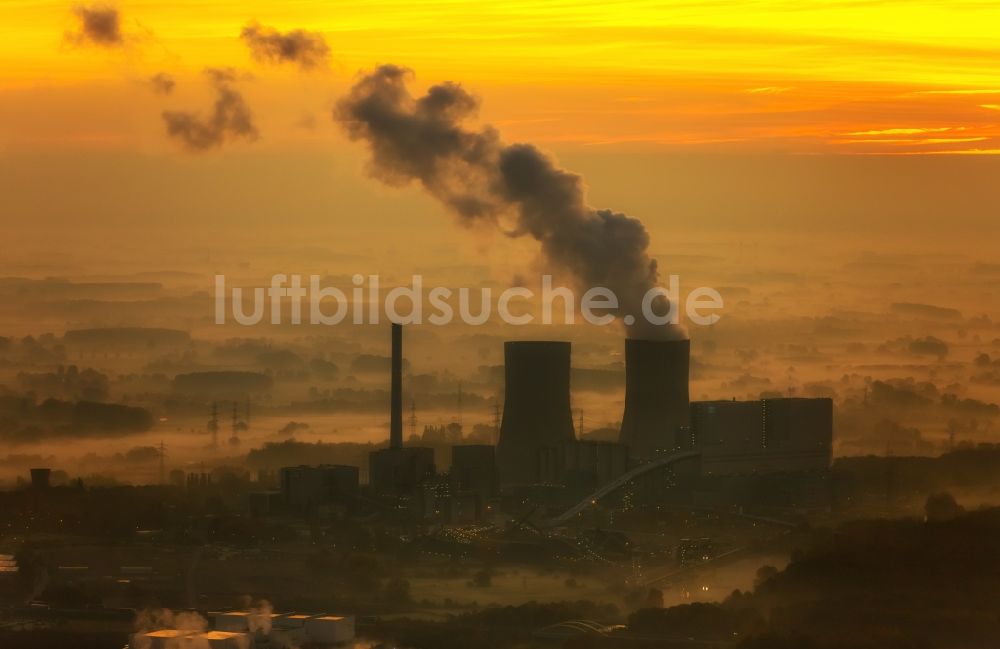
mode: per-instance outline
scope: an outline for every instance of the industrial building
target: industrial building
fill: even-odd
[[[356,495],[359,487],[359,467],[342,465],[283,467],[280,472],[280,489],[285,506],[292,512],[308,513],[318,506],[326,505],[336,502],[342,502]]]
[[[136,649],[202,649],[206,647],[213,649],[262,649],[306,646],[320,648],[329,648],[353,646],[356,626],[354,615],[275,613],[253,610],[241,610],[209,614],[213,630],[173,629],[160,629],[135,633],[131,636],[129,647]]]
[[[414,502],[414,513],[427,522],[449,524],[471,524],[481,522],[485,519],[490,506],[489,501],[476,492],[458,489],[451,475],[439,475],[424,482],[421,486],[419,497]]]
[[[373,451],[369,457],[369,481],[374,492],[381,495],[407,496],[415,493],[423,482],[436,474],[433,448],[423,447],[390,448]]]
[[[292,613],[274,613],[256,610],[216,613],[213,618],[216,630],[248,634],[255,640],[258,647],[289,647],[305,645],[320,647],[332,647],[344,645],[353,641],[355,634],[355,618],[351,615],[312,614]]]
[[[176,629],[161,629],[144,633],[137,633],[132,636],[129,646],[136,649],[205,649],[254,649],[255,645],[252,636],[246,633],[219,631],[199,631]]]
[[[690,340],[625,340],[626,376],[625,405],[618,443],[576,440],[570,409],[570,343],[550,341],[512,342],[505,343],[505,408],[497,454],[500,483],[507,490],[532,485],[560,485],[574,490],[591,489],[614,482],[639,465],[686,450],[699,453],[702,476],[824,471],[830,466],[832,451],[832,401],[828,399],[771,399],[752,401],[689,402]]]
[[[453,489],[457,492],[466,492],[473,493],[483,504],[499,495],[499,482],[496,465],[495,448],[489,445],[461,445],[452,447],[452,457],[450,475]]]
[[[629,449],[624,444],[603,441],[579,440],[562,446],[562,457],[557,461],[561,471],[560,481],[569,486],[590,490],[607,483],[622,475],[628,471],[630,462]]]
[[[750,401],[714,401],[693,403],[691,409],[691,447],[701,453],[703,475],[714,475],[814,471],[827,470],[832,460],[832,400],[827,398],[778,398]]]
[[[482,520],[487,504],[499,496],[546,494],[537,498],[550,504],[610,488],[625,480],[656,503],[667,497],[682,500],[697,493],[719,500],[738,487],[720,487],[719,477],[732,486],[732,477],[789,474],[822,474],[831,465],[833,410],[831,399],[780,398],[749,401],[689,402],[690,340],[625,340],[625,402],[618,442],[578,440],[574,429],[570,397],[571,343],[563,341],[509,341],[504,344],[504,407],[497,446],[477,445],[453,447],[451,472],[437,478],[433,449],[402,446],[402,327],[392,325],[392,397],[389,447],[370,454],[370,486],[377,496],[406,498],[395,505],[427,520],[456,523]],[[671,475],[655,474],[659,466]],[[688,462],[682,467],[673,465],[682,459]]]

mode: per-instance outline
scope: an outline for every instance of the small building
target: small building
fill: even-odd
[[[214,618],[214,625],[216,630],[228,632],[240,632],[245,633],[249,631],[250,627],[250,620],[252,613],[249,611],[230,611],[216,614]]]
[[[156,631],[135,633],[131,638],[129,646],[135,649],[206,649],[251,649],[255,647],[254,639],[249,635],[245,633],[221,631],[217,630],[204,632],[180,629],[161,629]]]
[[[304,626],[306,638],[310,644],[323,645],[339,645],[354,641],[355,635],[355,620],[353,616],[322,615],[306,619]]]

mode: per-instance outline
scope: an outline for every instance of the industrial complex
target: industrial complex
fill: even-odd
[[[571,411],[571,342],[561,341],[505,341],[504,396],[496,418],[496,444],[456,443],[444,447],[403,439],[403,326],[391,324],[389,441],[365,449],[368,465],[318,462],[284,466],[246,479],[245,508],[237,517],[221,518],[221,496],[228,492],[203,471],[171,477],[173,498],[182,498],[189,518],[177,518],[180,538],[239,538],[254,534],[257,547],[234,552],[221,543],[209,550],[188,547],[183,574],[175,568],[176,553],[146,559],[146,547],[136,548],[143,564],[104,565],[92,557],[68,558],[51,570],[52,578],[69,588],[102,592],[105,603],[134,605],[142,593],[156,592],[202,622],[190,626],[171,621],[140,628],[128,640],[133,648],[204,647],[239,648],[353,646],[356,614],[367,632],[378,633],[379,624],[348,599],[301,598],[300,585],[314,572],[341,576],[346,583],[367,593],[367,612],[413,603],[405,575],[413,557],[423,557],[425,570],[442,571],[456,560],[486,567],[473,574],[467,590],[489,582],[493,564],[632,569],[623,579],[631,589],[649,588],[688,566],[739,553],[758,538],[771,543],[776,537],[754,525],[787,531],[798,514],[829,511],[833,491],[830,476],[833,430],[833,402],[820,398],[766,398],[749,401],[691,401],[689,395],[690,342],[686,340],[625,340],[625,405],[617,440],[581,438]],[[77,509],[96,493],[81,488],[54,488],[50,469],[33,469],[20,506],[57,513]],[[260,584],[298,610],[345,610],[339,614],[275,613],[269,608],[217,608],[224,592],[253,581],[253,571],[262,571]],[[17,609],[25,620],[47,619],[49,610]],[[228,585],[218,588],[204,573],[206,563]],[[373,575],[374,556],[385,560],[381,575]],[[232,568],[234,561],[254,568],[246,573]],[[301,573],[276,566],[305,566]],[[229,496],[235,508],[242,507],[234,492]]]
[[[392,324],[391,425],[388,447],[371,453],[369,467],[370,493],[418,516],[463,510],[462,519],[484,515],[493,500],[527,499],[557,515],[558,508],[599,492],[606,499],[627,485],[652,501],[709,502],[718,507],[753,504],[730,501],[733,481],[749,481],[781,473],[792,484],[810,484],[808,498],[797,488],[798,500],[822,503],[822,479],[832,460],[833,401],[825,398],[780,398],[745,401],[689,401],[690,340],[625,340],[626,392],[619,441],[578,440],[572,416],[570,394],[571,343],[562,341],[512,341],[504,344],[505,380],[502,421],[497,446],[453,446],[451,469],[447,476],[437,475],[433,449],[402,444],[402,325]],[[302,499],[291,485],[285,487],[290,505]],[[445,518],[457,523],[457,513]],[[663,470],[671,474],[664,482]]]

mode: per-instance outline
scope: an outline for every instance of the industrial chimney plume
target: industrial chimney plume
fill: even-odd
[[[402,429],[403,425],[402,418],[402,324],[392,323],[391,328],[391,346],[392,350],[391,367],[391,413],[390,448],[397,449],[402,448],[403,444]]]
[[[571,274],[580,290],[603,286],[615,292],[619,302],[617,313],[626,326],[629,337],[645,339],[682,339],[685,333],[679,327],[651,325],[641,313],[642,298],[659,281],[656,263],[648,254],[649,235],[640,220],[618,212],[587,206],[583,178],[562,168],[531,144],[503,144],[496,129],[488,125],[477,129],[465,125],[478,109],[478,100],[456,83],[448,82],[430,87],[423,97],[413,97],[406,86],[413,73],[405,68],[386,64],[360,79],[338,104],[333,114],[351,139],[365,141],[371,150],[370,173],[387,184],[404,185],[414,180],[468,224],[487,223],[511,237],[529,236],[540,244],[543,257],[551,269]],[[666,314],[667,302],[660,297],[655,311]]]

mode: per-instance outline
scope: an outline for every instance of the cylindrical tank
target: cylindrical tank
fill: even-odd
[[[688,448],[690,408],[689,397],[689,372],[690,340],[648,340],[626,339],[625,344],[626,370],[626,397],[619,442],[627,445],[633,457],[648,458],[678,449]]]
[[[501,484],[530,484],[538,481],[541,474],[539,451],[546,447],[560,446],[575,439],[570,402],[570,343],[551,341],[517,341],[505,343],[505,387],[504,410],[496,455]]]

